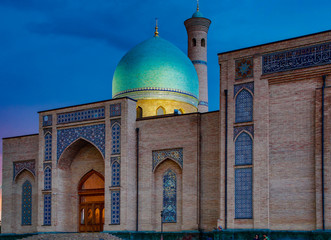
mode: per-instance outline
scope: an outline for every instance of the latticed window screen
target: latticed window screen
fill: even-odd
[[[242,132],[237,138],[235,144],[235,165],[248,165],[252,164],[252,163],[253,143],[251,137],[246,132]]]
[[[27,180],[28,181],[25,181],[22,187],[22,225],[31,225],[32,211],[32,187],[31,183]]]
[[[48,132],[45,136],[45,160],[47,161],[52,159],[52,135],[49,133]]]
[[[44,172],[44,190],[49,190],[51,189],[52,177],[51,168],[47,167]]]
[[[120,224],[120,191],[118,190],[112,190],[111,193],[111,224]]]
[[[120,125],[116,123],[112,127],[112,154],[119,154],[120,152],[120,138],[121,130]]]
[[[176,209],[177,203],[177,181],[175,172],[171,170],[169,170],[164,174],[163,179],[163,217],[162,221],[166,223],[176,222],[177,208]]]
[[[253,120],[253,98],[251,94],[247,90],[243,89],[243,90],[239,92],[236,98],[235,105],[235,121],[236,123],[245,122],[249,122]]]
[[[51,194],[45,194],[44,197],[44,225],[51,225]]]
[[[112,165],[112,186],[120,186],[120,165],[116,160]]]
[[[253,217],[252,200],[252,168],[241,168],[239,169],[235,169],[235,218],[240,219],[249,219]]]

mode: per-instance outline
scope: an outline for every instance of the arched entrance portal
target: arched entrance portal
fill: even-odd
[[[105,214],[104,213],[104,177],[99,173],[93,170],[84,175],[81,179],[78,186],[79,204],[79,232],[98,232],[103,231],[104,219]]]

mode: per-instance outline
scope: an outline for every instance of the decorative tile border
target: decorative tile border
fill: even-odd
[[[105,117],[104,112],[105,112],[104,107],[99,108],[89,109],[84,110],[66,113],[62,113],[57,115],[57,124],[61,124],[74,122],[85,121],[90,120],[101,119]]]
[[[111,159],[110,163],[113,164],[116,160],[119,164],[121,160],[121,157],[119,156],[115,156],[117,157],[111,157]]]
[[[121,114],[121,103],[116,103],[118,104],[111,104],[110,107],[110,117],[120,116]]]
[[[26,169],[27,170],[33,174],[35,177],[35,160],[29,160],[25,161],[13,162],[13,180],[17,179],[16,178],[22,171]]]
[[[207,67],[207,62],[206,61],[198,60],[192,60],[192,63],[195,64],[199,64],[206,65]]]
[[[254,95],[254,82],[248,82],[250,83],[246,83],[234,85],[234,96],[233,94],[234,98],[236,95],[241,89],[245,88],[252,92]]]
[[[262,56],[262,74],[268,74],[280,72],[311,67],[329,64],[331,64],[331,42],[325,43],[311,46],[293,49],[286,51],[279,52],[268,54]]]
[[[254,125],[248,125],[250,126],[246,126],[234,127],[233,134],[233,140],[235,140],[238,135],[243,131],[246,131],[251,134],[252,137],[254,137]]]
[[[244,59],[236,60],[235,63],[235,79],[238,80],[244,79],[247,78],[253,77],[253,58],[246,58],[248,59]]]
[[[60,157],[64,150],[71,144],[78,139],[81,138],[88,140],[96,146],[105,157],[105,124],[100,124],[98,125],[93,125],[81,127],[74,128],[62,129],[57,131],[57,159],[58,161]]]
[[[44,225],[49,226],[51,225],[51,193],[47,193],[49,194],[44,194]]]
[[[169,158],[175,161],[183,168],[183,150],[182,148],[178,148],[176,149],[160,150],[152,151],[153,163],[153,168],[152,170],[154,171],[156,166],[160,163],[168,158]]]
[[[204,101],[200,101],[198,105],[208,106],[208,102]]]
[[[43,170],[47,169],[45,168],[48,167],[52,169],[52,163],[50,162],[46,162],[48,163],[43,163]]]
[[[240,169],[235,169],[235,218],[238,219],[251,219],[253,216],[252,189],[252,168],[238,168]]]
[[[43,130],[45,136],[47,133],[53,134],[52,133],[52,128],[44,128]]]
[[[111,190],[111,224],[120,224],[120,190]]]
[[[43,116],[43,126],[51,126],[52,124],[52,115],[47,115]]]

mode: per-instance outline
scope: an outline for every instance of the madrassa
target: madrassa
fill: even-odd
[[[207,35],[211,21],[198,10],[184,22],[188,37],[188,55],[184,53],[172,44],[159,36],[157,26],[154,36],[131,49],[120,61],[114,73],[111,100],[60,108],[39,112],[39,134],[7,138],[3,139],[3,180],[2,233],[78,232],[160,232],[162,227],[165,232],[211,231],[218,227],[235,230],[251,229],[299,231],[330,230],[331,226],[331,74],[331,30],[320,33],[218,54],[220,70],[220,111],[208,112]]]

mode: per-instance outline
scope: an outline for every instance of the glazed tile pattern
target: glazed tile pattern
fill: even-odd
[[[207,66],[207,62],[206,61],[198,60],[192,60],[192,63],[195,64],[202,64]]]
[[[91,120],[100,119],[104,118],[104,111],[105,113],[104,107],[100,107],[102,108],[87,109],[87,110],[78,111],[67,113],[62,113],[57,115],[57,124],[61,124],[75,122]]]
[[[253,142],[250,136],[246,132],[242,132],[238,137],[236,140],[235,145],[235,165],[248,165],[252,164],[253,150]]]
[[[238,219],[250,219],[253,217],[252,200],[252,168],[242,168],[238,169],[235,169],[235,218]]]
[[[22,187],[22,225],[31,225],[32,213],[32,187],[31,183],[27,180],[28,181],[25,181]]]
[[[51,225],[51,195],[50,193],[48,194],[44,194],[44,225],[49,226]]]
[[[178,148],[176,149],[160,150],[152,151],[153,163],[153,171],[154,171],[156,166],[163,161],[169,158],[175,161],[183,168],[183,150],[182,148]]]
[[[120,224],[120,190],[112,190],[111,193],[111,224]]]
[[[298,48],[286,51],[277,52],[268,54],[262,56],[262,74],[268,74],[280,72],[311,67],[329,64],[331,64],[331,42],[325,43],[306,47]]]
[[[118,104],[111,104],[110,107],[110,117],[120,116],[121,114],[121,103],[116,103]]]
[[[16,179],[17,175],[25,169],[29,171],[35,176],[35,161],[33,160],[27,160],[29,161],[25,161],[15,162],[13,164],[13,177],[14,181]]]
[[[50,167],[46,167],[44,171],[44,190],[51,190],[52,176],[52,172]]]
[[[208,106],[208,102],[204,101],[200,101],[199,104],[200,105]]]
[[[99,124],[97,125],[93,125],[81,127],[74,128],[62,129],[57,131],[57,159],[58,161],[60,157],[64,150],[71,144],[78,139],[81,138],[85,139],[90,142],[94,144],[100,151],[103,155],[104,157],[105,153],[105,124]]]
[[[250,92],[249,92],[245,89],[243,89],[243,90],[239,92],[236,98],[235,103],[235,122],[238,123],[247,122],[251,122],[253,119],[253,97]]]
[[[244,79],[247,78],[253,77],[253,58],[247,58],[249,59],[244,59],[236,60],[235,63],[235,79],[238,80]]]
[[[254,82],[248,82],[250,83],[246,83],[234,85],[234,95],[233,95],[235,99],[237,93],[242,89],[245,88],[249,90],[250,92],[254,94]]]
[[[254,138],[254,125],[250,125],[246,126],[234,127],[233,138],[234,141],[240,132],[245,131],[249,132]]]
[[[44,138],[45,144],[45,152],[44,150],[45,157],[45,161],[53,160],[52,159],[52,137],[51,133],[47,133]]]
[[[52,124],[52,115],[45,115],[47,116],[43,116],[43,126],[51,126]]]
[[[116,161],[113,163],[112,164],[112,181],[111,185],[112,187],[119,186],[120,186],[120,163]]]
[[[170,169],[164,174],[163,179],[163,214],[162,221],[165,223],[175,223],[176,221],[177,209],[177,181],[175,172]]]
[[[111,154],[113,155],[120,154],[121,142],[120,144],[121,138],[121,127],[119,123],[117,122],[111,122],[112,125],[111,130],[112,141],[111,142]]]

